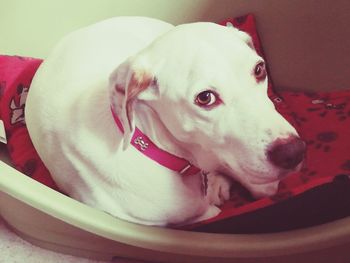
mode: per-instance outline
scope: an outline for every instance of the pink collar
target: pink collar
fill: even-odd
[[[200,172],[201,170],[193,165],[188,161],[182,158],[178,157],[163,150],[159,148],[141,131],[135,126],[135,130],[131,140],[131,143],[135,148],[148,157],[163,166],[169,169],[177,172],[182,175],[187,176],[196,174]],[[111,107],[112,114],[115,122],[120,130],[124,132],[122,124],[118,117]]]

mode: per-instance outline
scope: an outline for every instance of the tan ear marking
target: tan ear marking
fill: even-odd
[[[140,93],[145,90],[152,84],[153,78],[148,74],[147,73],[138,71],[139,72],[133,72],[128,85],[128,95],[127,93],[128,100],[131,100],[135,98]]]
[[[132,129],[132,105],[134,101],[134,100],[141,92],[145,90],[151,85],[153,81],[153,77],[143,71],[135,71],[137,72],[133,72],[128,84],[127,94],[126,105],[125,103],[126,111],[126,115],[128,120],[128,124],[131,131]]]

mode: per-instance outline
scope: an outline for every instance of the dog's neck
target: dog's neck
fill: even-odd
[[[146,135],[151,139],[153,143],[157,145],[160,148],[174,155],[185,159],[192,163],[196,163],[195,162],[193,155],[186,149],[185,145],[175,138],[173,135],[162,122],[157,112],[148,105],[139,103],[136,110],[135,119],[135,123],[138,128]]]

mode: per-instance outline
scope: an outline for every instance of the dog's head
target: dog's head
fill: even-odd
[[[148,47],[118,67],[111,76],[112,98],[118,100],[118,92],[121,101],[115,103],[125,129],[126,142],[130,142],[130,136],[134,129],[133,118],[134,105],[141,101],[158,114],[160,120],[180,145],[193,155],[195,165],[206,171],[219,171],[238,180],[256,196],[270,195],[276,192],[279,180],[289,172],[296,169],[304,157],[305,145],[299,138],[296,131],[282,116],[277,113],[273,104],[267,96],[267,78],[265,62],[256,52],[248,35],[234,28],[229,28],[209,23],[195,23],[176,27],[156,40]]]

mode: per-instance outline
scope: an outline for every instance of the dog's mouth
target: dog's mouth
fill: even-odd
[[[274,195],[278,190],[279,182],[287,177],[292,174],[298,171],[303,167],[303,162],[294,169],[281,169],[273,167],[267,165],[265,171],[252,170],[244,166],[240,167],[239,171],[235,172],[233,168],[227,163],[224,163],[215,171],[230,178],[238,182],[243,186],[251,193],[254,198],[260,198]]]
[[[296,172],[300,171],[303,166],[303,163],[299,164],[295,169],[275,169],[267,168],[266,171],[258,171],[252,170],[242,167],[239,172],[234,172],[229,164],[225,163],[215,171],[226,176],[234,179],[242,183],[245,182],[249,182],[249,184],[258,185],[262,185],[274,183],[278,182],[284,179],[290,175]]]

